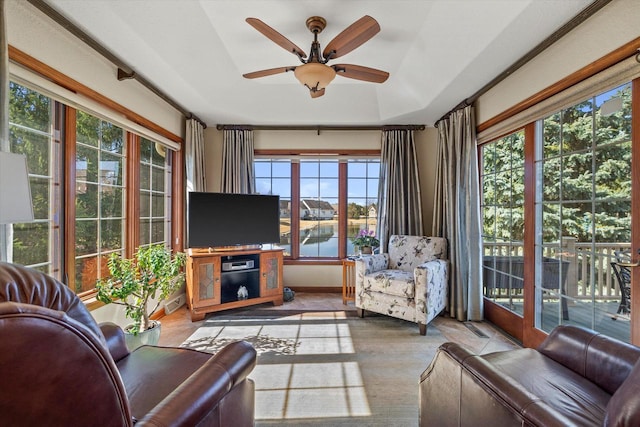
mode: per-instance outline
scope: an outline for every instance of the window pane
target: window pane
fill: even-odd
[[[170,187],[166,187],[170,177],[169,150],[158,149],[158,145],[154,142],[145,138],[140,138],[140,151],[148,154],[146,158],[141,159],[140,172],[141,179],[140,208],[140,218],[139,222],[140,232],[140,245],[147,245],[153,243],[168,243],[170,232],[170,210],[168,209],[170,197]]]
[[[523,283],[524,261],[523,255],[524,217],[524,132],[520,131],[484,145],[481,151],[481,187],[483,192],[481,206],[484,245],[483,268],[484,296],[516,313],[523,314]]]
[[[256,159],[254,163],[254,169],[256,173],[256,184],[258,193],[263,194],[278,195],[280,198],[280,245],[284,250],[284,256],[291,256],[291,168],[291,163],[289,160],[263,159]]]
[[[348,167],[349,174],[347,182],[347,192],[348,196],[347,205],[347,254],[352,255],[356,253],[356,249],[352,241],[362,229],[376,232],[377,228],[377,199],[380,164],[379,159],[364,159],[362,160],[349,160]],[[353,176],[350,171],[354,171]]]
[[[107,274],[106,262],[108,254],[114,251],[121,252],[125,246],[124,219],[126,197],[124,172],[126,163],[124,141],[124,131],[116,125],[94,117],[81,111],[77,111],[76,160],[76,222],[75,239],[76,274],[75,280],[81,282],[73,284],[76,290],[86,291],[94,288],[96,280]]]
[[[311,161],[305,160],[300,162],[300,176],[304,178],[305,177],[317,177],[319,174],[319,161]]]
[[[62,252],[60,245],[60,218],[53,200],[60,200],[63,188],[60,184],[61,151],[54,139],[55,131],[54,101],[38,92],[13,82],[9,82],[9,148],[11,152],[26,155],[29,180],[35,222],[12,225],[13,235],[6,243],[9,247],[7,261],[25,265],[49,274],[61,280]]]

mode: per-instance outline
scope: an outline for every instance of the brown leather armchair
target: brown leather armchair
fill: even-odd
[[[247,376],[256,365],[256,351],[250,344],[241,341],[230,344],[214,355],[183,348],[143,346],[130,353],[125,345],[123,330],[111,323],[98,326],[82,302],[70,289],[43,273],[17,265],[0,262],[0,425],[94,426],[129,426],[133,425],[174,426],[254,426],[254,383]]]
[[[455,343],[445,343],[439,349],[430,365],[420,378],[420,426],[456,427],[473,426],[607,426],[640,426],[640,348],[580,327],[564,325],[555,328],[537,349],[527,348],[477,355]]]

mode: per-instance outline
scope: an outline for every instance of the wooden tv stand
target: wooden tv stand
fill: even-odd
[[[187,250],[186,279],[187,305],[190,311],[192,321],[203,320],[207,313],[228,309],[248,306],[267,302],[271,302],[275,305],[283,305],[283,249],[255,249],[221,251],[201,249],[191,249]],[[243,285],[248,291],[248,299],[239,299],[237,291]]]

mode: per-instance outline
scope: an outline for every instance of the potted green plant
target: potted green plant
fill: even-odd
[[[180,287],[184,281],[184,273],[182,269],[186,260],[185,254],[180,252],[174,254],[162,244],[157,244],[139,248],[133,259],[122,258],[118,253],[111,254],[107,263],[110,276],[106,278],[99,280],[96,286],[98,300],[106,304],[112,303],[125,306],[126,316],[134,322],[125,328],[125,337],[130,350],[140,345],[147,344],[157,344],[160,334],[160,324],[150,320],[150,316],[158,309],[161,301],[165,299]],[[150,309],[151,303],[155,305]]]
[[[375,231],[373,230],[361,229],[356,236],[352,241],[354,245],[358,247],[363,254],[371,254],[374,248],[379,246],[380,242],[375,236]]]

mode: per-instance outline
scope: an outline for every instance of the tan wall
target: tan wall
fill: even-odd
[[[256,149],[330,149],[343,148],[354,149],[380,149],[381,140],[380,131],[321,131],[319,136],[315,131],[254,131],[254,145]],[[415,131],[417,156],[419,160],[420,178],[422,193],[425,233],[429,235],[431,228],[433,196],[434,191],[436,143],[437,133],[435,129],[429,128],[424,131]],[[290,287],[340,287],[342,283],[342,266],[296,265],[285,265],[284,270],[284,285]],[[207,191],[220,191],[222,147],[222,132],[212,127],[205,130],[205,150],[207,170]]]
[[[640,36],[640,0],[614,0],[597,13],[491,90],[478,99],[476,111],[478,123],[482,123],[578,70],[588,65],[628,42]]]
[[[134,80],[117,81],[117,67],[96,52],[34,7],[26,1],[5,1],[7,36],[9,44],[116,102],[124,106],[179,136],[184,137],[184,120],[182,114]]]

